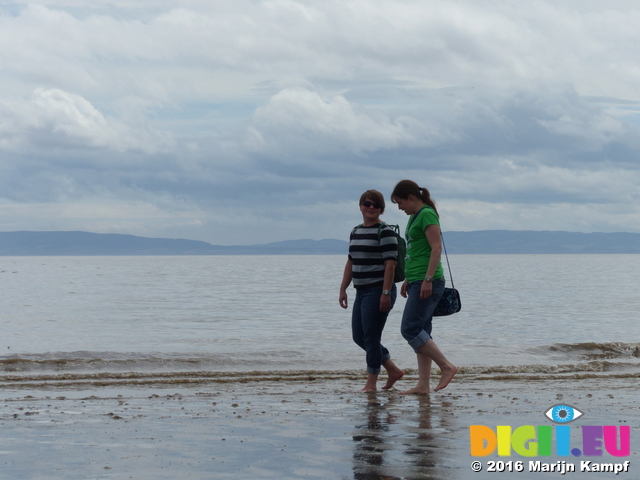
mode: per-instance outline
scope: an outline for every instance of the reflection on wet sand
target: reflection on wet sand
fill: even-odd
[[[435,479],[451,478],[443,465],[449,464],[446,446],[451,440],[447,435],[451,427],[450,422],[452,406],[451,402],[432,402],[429,395],[402,397],[396,394],[381,394],[373,393],[368,395],[368,401],[363,412],[362,423],[356,424],[353,436],[353,479],[358,480],[390,480],[403,478],[422,479],[428,480]]]

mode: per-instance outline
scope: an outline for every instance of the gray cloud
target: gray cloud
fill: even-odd
[[[7,1],[0,11],[0,43],[12,47],[0,49],[2,91],[0,98],[0,230],[78,229],[201,239],[215,243],[249,243],[296,238],[343,238],[358,219],[356,202],[362,190],[376,187],[387,194],[401,178],[412,178],[431,189],[449,229],[559,229],[579,231],[640,231],[639,131],[640,125],[637,58],[639,8],[632,2],[565,2],[465,1],[459,2],[402,0],[376,4],[362,0],[313,2],[283,1],[162,2],[90,2],[52,0],[33,4]],[[404,223],[405,219],[392,205],[385,215],[388,221]]]

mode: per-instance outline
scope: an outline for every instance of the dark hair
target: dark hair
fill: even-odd
[[[427,188],[421,187],[416,183],[410,180],[401,180],[395,187],[391,195],[391,199],[393,203],[396,203],[395,198],[406,199],[411,195],[417,198],[421,198],[424,203],[431,208],[438,214],[435,201],[431,198],[429,190]]]
[[[371,189],[364,192],[361,196],[359,202],[359,206],[366,200],[370,200],[378,203],[381,205],[380,212],[381,214],[384,213],[385,206],[385,202],[384,197],[382,193],[374,189]]]

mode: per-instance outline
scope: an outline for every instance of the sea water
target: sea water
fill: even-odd
[[[349,288],[349,309],[343,311],[337,300],[346,256],[154,256],[0,257],[0,381],[18,384],[34,375],[114,372],[143,377],[152,371],[169,379],[195,372],[214,375],[218,372],[243,372],[251,376],[267,372],[359,372],[365,370],[364,353],[351,341],[350,318],[355,289]],[[433,337],[441,349],[465,373],[478,375],[504,373],[515,375],[636,372],[640,364],[640,318],[637,286],[640,282],[640,255],[450,255],[453,282],[462,295],[462,310],[455,315],[434,318]],[[388,319],[383,341],[400,367],[415,367],[415,355],[398,332],[405,299],[400,296]],[[452,283],[445,263],[448,286]]]

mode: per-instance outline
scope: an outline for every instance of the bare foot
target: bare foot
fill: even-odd
[[[404,371],[399,368],[396,368],[398,369],[388,372],[388,379],[386,384],[382,388],[383,390],[387,390],[393,387],[394,384],[404,376]]]
[[[403,395],[413,394],[418,395],[427,395],[430,393],[430,389],[428,385],[426,387],[424,386],[419,385],[409,390],[400,393]]]
[[[452,365],[446,368],[441,368],[441,375],[439,385],[433,390],[438,391],[445,388],[450,382],[457,372],[458,368]]]
[[[376,387],[368,387],[366,386],[362,389],[358,391],[361,393],[374,393],[377,391]]]

